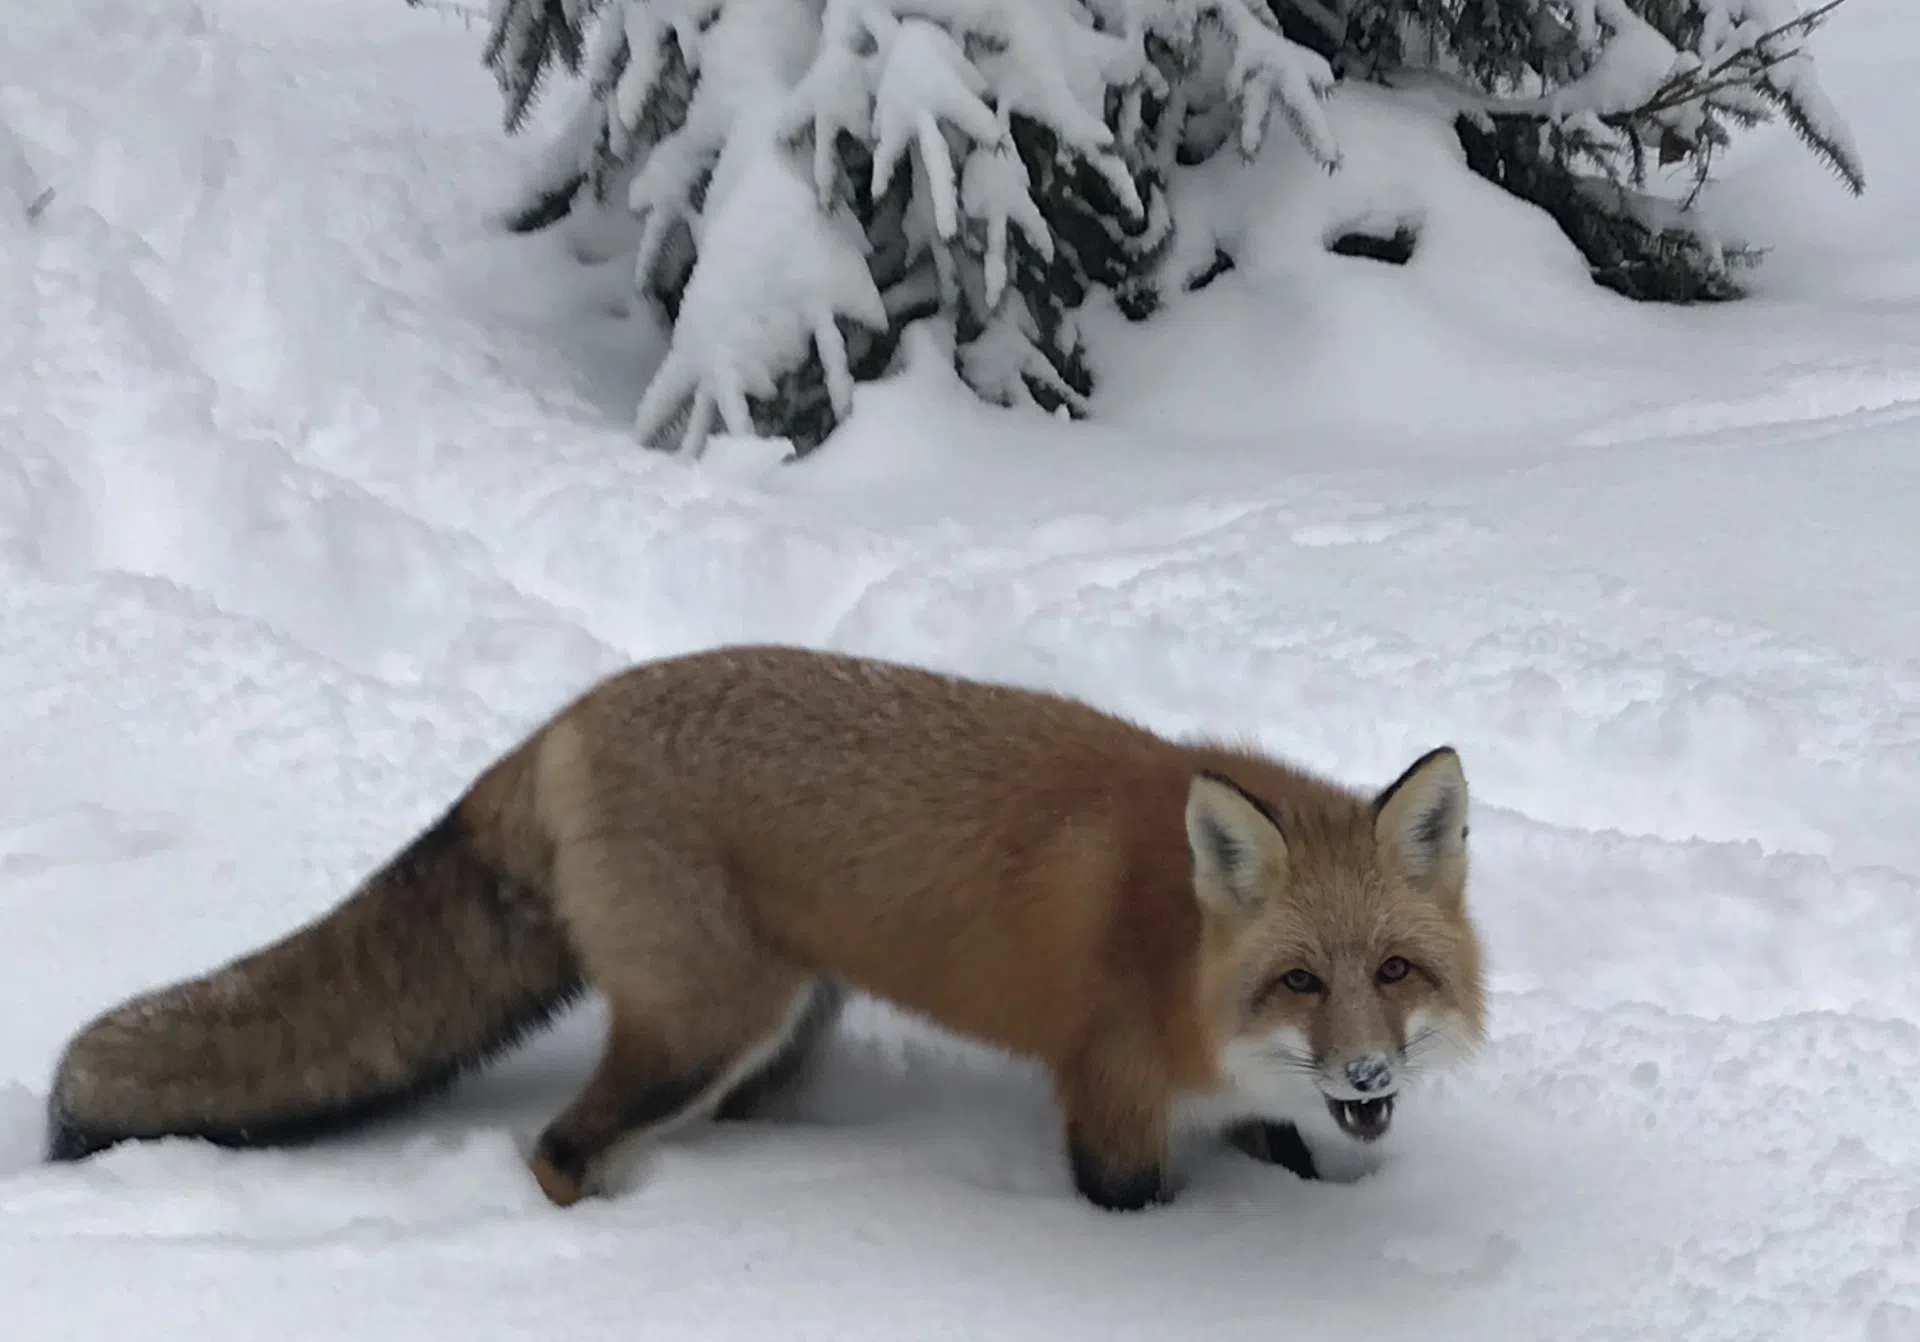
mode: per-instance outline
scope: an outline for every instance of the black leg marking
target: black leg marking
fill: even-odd
[[[799,1084],[820,1044],[837,1019],[845,999],[845,990],[835,982],[823,981],[810,990],[811,996],[798,1024],[780,1050],[759,1069],[733,1088],[715,1110],[714,1119],[723,1122],[758,1118],[772,1101]]]
[[[1228,1132],[1229,1143],[1256,1160],[1283,1168],[1304,1180],[1315,1180],[1319,1177],[1313,1156],[1295,1124],[1288,1122],[1255,1121],[1239,1125]]]
[[[665,1122],[679,1115],[712,1088],[722,1069],[716,1066],[706,1068],[692,1075],[662,1080],[635,1093],[621,1110],[618,1128],[609,1144],[636,1130]]]
[[[600,1105],[598,1094],[562,1116],[541,1133],[535,1153],[559,1173],[577,1183],[585,1178],[594,1162],[631,1133],[675,1119],[712,1087],[721,1069],[710,1066],[694,1074],[659,1080],[622,1098],[617,1109]]]
[[[573,1185],[578,1186],[585,1181],[589,1161],[576,1142],[564,1135],[549,1131],[542,1134],[536,1145],[536,1157]]]
[[[1106,1159],[1075,1133],[1068,1137],[1068,1155],[1076,1188],[1083,1197],[1103,1210],[1119,1212],[1139,1211],[1172,1200],[1165,1186],[1164,1171],[1160,1166],[1128,1167]]]

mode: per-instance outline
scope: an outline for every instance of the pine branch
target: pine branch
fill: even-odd
[[[1309,20],[1337,43],[1345,43],[1347,23],[1344,12],[1339,12],[1321,0],[1291,0],[1291,7]]]
[[[1710,66],[1695,66],[1673,73],[1637,106],[1598,113],[1597,120],[1616,131],[1670,141],[1675,129],[1663,123],[1670,114],[1697,106],[1740,117],[1742,110],[1727,106],[1723,98],[1753,91],[1781,110],[1786,120],[1856,196],[1864,190],[1865,176],[1854,149],[1842,138],[1825,133],[1803,104],[1769,76],[1805,56],[1804,43],[1845,0],[1828,1],[1757,35]],[[1460,112],[1483,119],[1556,120],[1565,113],[1553,93],[1526,99],[1500,99],[1467,92],[1455,86]],[[1784,50],[1774,45],[1790,37],[1800,41]]]
[[[1757,85],[1762,95],[1779,110],[1783,118],[1818,159],[1833,172],[1856,198],[1865,192],[1865,172],[1851,149],[1830,137],[1806,111],[1798,99],[1767,82]]]
[[[1203,9],[1232,35],[1233,55],[1227,82],[1242,102],[1241,150],[1250,157],[1260,147],[1275,103],[1296,137],[1324,168],[1336,168],[1341,154],[1319,105],[1331,92],[1335,81],[1331,65],[1316,53],[1284,37],[1261,0],[1210,0]]]
[[[583,62],[585,30],[606,0],[491,0],[492,28],[482,50],[482,63],[493,71],[504,98],[503,121],[509,133],[520,130],[554,63],[577,75]],[[438,0],[406,0],[412,8],[435,4]]]
[[[1791,34],[1807,39],[1844,0],[1829,0],[1823,5],[1762,33],[1709,68],[1687,70],[1672,77],[1642,106],[1625,115],[1650,116],[1710,97],[1717,92],[1752,85],[1759,77],[1805,52],[1803,46],[1784,51],[1770,50],[1769,43]]]
[[[1582,153],[1577,132],[1550,126],[1545,136],[1520,117],[1482,122],[1463,120],[1457,127],[1470,169],[1546,212],[1583,254],[1594,282],[1634,300],[1685,303],[1738,299],[1744,295],[1732,272],[1753,265],[1758,255],[1748,248],[1724,248],[1679,225],[1679,209],[1575,171],[1568,161]]]
[[[488,17],[485,5],[477,3],[464,3],[460,0],[405,0],[409,7],[456,15],[468,20]]]

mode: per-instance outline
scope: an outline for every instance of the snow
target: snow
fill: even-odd
[[[1042,354],[1028,293],[1006,303],[1008,223],[1017,224],[1040,257],[1053,261],[1055,244],[1013,139],[1014,116],[1048,130],[1063,153],[1100,175],[1125,214],[1148,225],[1131,243],[1144,251],[1165,235],[1165,201],[1145,201],[1104,109],[1117,98],[1134,143],[1148,96],[1184,103],[1190,91],[1169,84],[1164,53],[1206,47],[1228,34],[1232,57],[1219,91],[1234,105],[1244,157],[1258,152],[1275,106],[1322,167],[1339,161],[1321,105],[1334,81],[1328,62],[1282,35],[1270,13],[1250,0],[1045,0],[825,0],[813,7],[782,0],[627,0],[592,34],[570,33],[594,46],[571,118],[526,181],[515,219],[539,215],[585,175],[603,199],[615,175],[627,175],[626,205],[640,229],[632,263],[636,289],[675,304],[653,279],[666,246],[696,250],[665,356],[635,410],[635,433],[643,442],[697,458],[718,421],[728,435],[755,432],[753,397],[772,398],[817,349],[830,408],[817,433],[846,424],[854,376],[842,323],[880,329],[931,286],[941,311],[974,319],[960,366],[979,395],[1002,406],[1033,401],[1028,380],[1053,384],[1054,402],[1084,409],[1080,392]],[[548,19],[532,0],[495,0],[488,54],[508,93],[508,123],[514,125],[541,70]],[[862,193],[881,210],[905,167],[904,217],[862,225]],[[851,134],[871,152],[864,192],[856,191],[839,146]],[[796,148],[811,160],[812,200],[796,189]],[[660,80],[669,44],[692,73]],[[1062,356],[1074,345],[1063,335],[1047,341]],[[1155,151],[1171,161],[1173,138]]]
[[[695,466],[639,451],[628,436],[641,378],[666,352],[646,313],[608,305],[623,262],[577,262],[574,231],[504,239],[491,223],[553,125],[508,141],[464,10],[376,0],[79,0],[9,7],[0,57],[0,706],[0,1329],[19,1338],[1012,1338],[1345,1336],[1498,1339],[1920,1338],[1920,552],[1912,520],[1920,398],[1920,166],[1908,128],[1920,23],[1905,0],[1850,0],[1816,40],[1823,84],[1853,124],[1874,185],[1855,202],[1779,126],[1736,148],[1707,207],[1776,249],[1747,304],[1685,310],[1636,307],[1592,287],[1551,224],[1470,176],[1419,96],[1342,90],[1324,108],[1344,163],[1330,176],[1288,135],[1245,167],[1228,154],[1179,183],[1181,274],[1226,248],[1237,267],[1138,327],[1090,312],[1094,418],[1077,425],[983,405],[957,383],[937,331],[915,331],[902,372],[854,392],[852,419],[810,458],[728,434]],[[855,1010],[793,1121],[692,1130],[651,1156],[616,1198],[553,1211],[523,1171],[519,1152],[586,1074],[599,1020],[591,1006],[478,1082],[400,1122],[306,1151],[229,1154],[184,1142],[118,1149],[77,1167],[37,1163],[46,1080],[60,1045],[90,1015],[141,987],[201,970],[322,910],[553,706],[626,660],[752,637],[859,650],[1079,693],[1168,730],[1240,733],[1344,779],[1379,782],[1440,740],[1460,747],[1474,789],[1475,905],[1489,949],[1493,1041],[1473,1066],[1407,1106],[1382,1166],[1356,1181],[1307,1184],[1220,1150],[1189,1151],[1179,1202],[1143,1217],[1106,1218],[1073,1199],[1040,1078],[870,1005]],[[1420,240],[1405,268],[1327,253],[1331,233],[1407,222]]]

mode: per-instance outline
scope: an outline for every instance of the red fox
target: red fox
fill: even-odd
[[[1203,1123],[1255,1156],[1314,1178],[1314,1161],[1292,1120],[1324,1104],[1340,1131],[1361,1144],[1385,1134],[1406,1080],[1477,1045],[1484,1033],[1481,955],[1465,902],[1468,787],[1456,752],[1436,748],[1375,796],[1354,793],[1246,749],[1174,742],[1077,700],[865,658],[776,646],[736,646],[641,663],[589,689],[482,773],[451,808],[327,915],[205,976],[135,998],[85,1027],[62,1056],[49,1097],[48,1159],[73,1161],[121,1141],[187,1134],[230,1146],[295,1143],[367,1120],[440,1088],[520,1039],[590,987],[606,999],[609,1027],[598,1069],[532,1147],[530,1173],[556,1206],[602,1190],[611,1153],[697,1117],[745,1116],[797,1076],[849,990],[869,993],[960,1035],[1043,1063],[1051,1074],[1073,1186],[1096,1207],[1129,1211],[1168,1201],[1171,1134]]]

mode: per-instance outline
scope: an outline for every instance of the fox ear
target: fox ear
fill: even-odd
[[[1468,822],[1468,789],[1460,758],[1454,749],[1442,745],[1419,758],[1374,800],[1376,840],[1384,852],[1389,853],[1410,882],[1423,893],[1457,898],[1465,883]]]
[[[1184,819],[1191,853],[1195,893],[1203,904],[1219,913],[1241,918],[1258,910],[1268,896],[1285,878],[1288,854],[1285,839],[1270,809],[1224,776],[1210,771],[1192,777]]]

